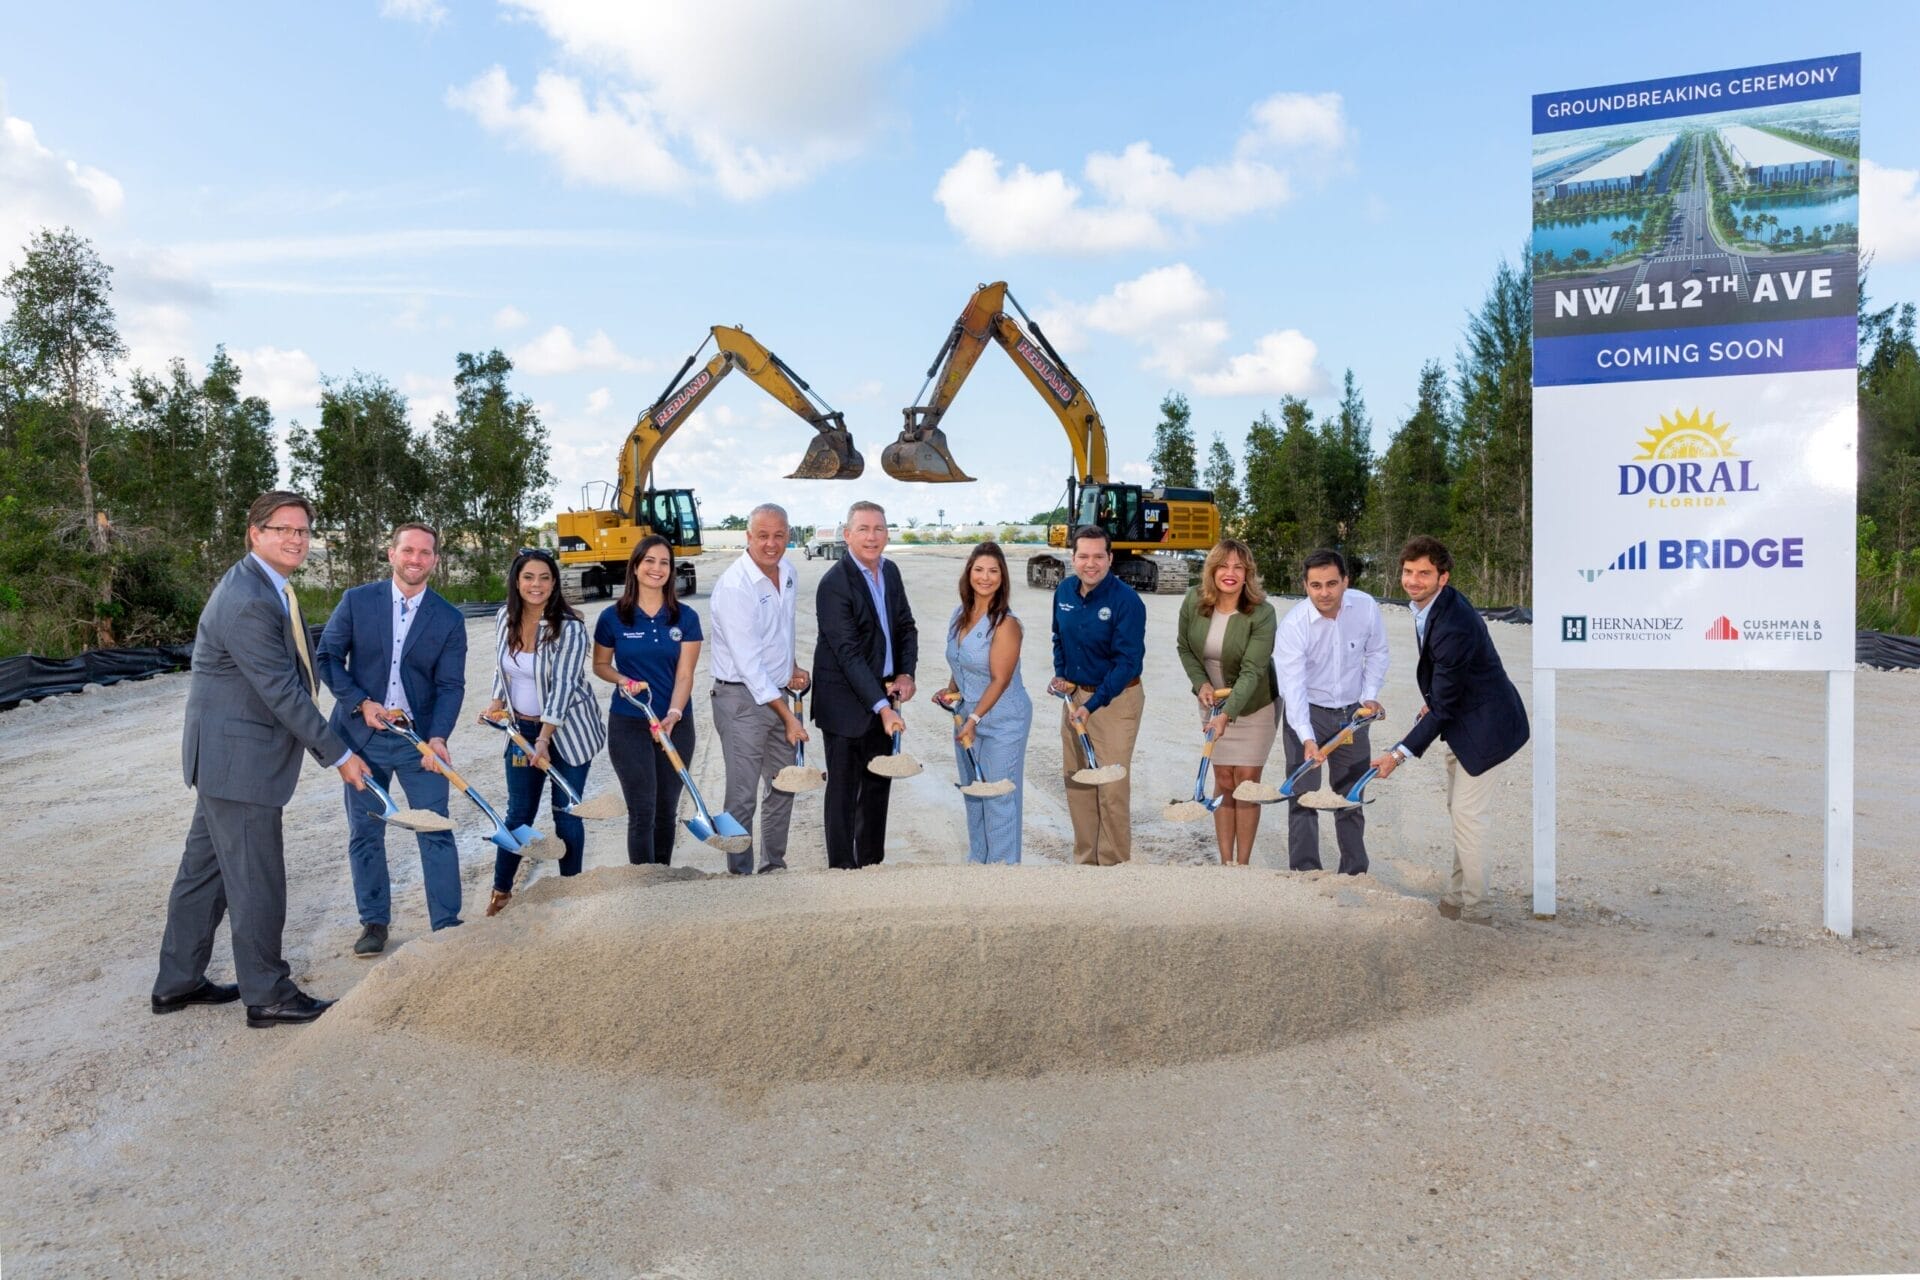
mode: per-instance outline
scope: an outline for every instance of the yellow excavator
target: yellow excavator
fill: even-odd
[[[971,482],[953,458],[940,422],[990,340],[999,343],[1058,418],[1070,439],[1076,472],[1067,479],[1065,507],[1073,525],[1099,525],[1113,538],[1114,573],[1142,593],[1182,593],[1191,573],[1187,553],[1209,550],[1220,538],[1220,516],[1210,490],[1143,486],[1110,482],[1106,429],[1090,395],[1002,282],[979,285],[934,359],[918,398],[926,402],[905,408],[903,433],[882,452],[885,473],[902,481],[933,483]],[[1049,590],[1062,581],[1069,567],[1065,555],[1043,553],[1028,559],[1028,585]],[[1049,546],[1065,550],[1070,527],[1049,525]],[[1006,313],[1010,304],[1019,318]]]
[[[693,560],[703,549],[698,511],[692,490],[653,488],[653,470],[661,448],[731,371],[738,369],[813,427],[814,435],[792,479],[855,479],[865,468],[841,414],[821,399],[787,364],[740,327],[714,326],[699,348],[685,360],[660,396],[640,415],[622,447],[616,482],[596,482],[585,487],[582,509],[565,511],[556,517],[563,591],[572,599],[611,594],[620,589],[633,547],[651,533],[659,533],[673,544],[678,593],[691,596],[698,586]],[[702,367],[688,374],[710,341],[717,351]]]

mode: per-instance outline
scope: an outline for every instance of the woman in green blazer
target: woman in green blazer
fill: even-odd
[[[1273,747],[1278,725],[1275,675],[1271,664],[1277,617],[1266,599],[1250,549],[1238,539],[1223,539],[1207,555],[1198,585],[1189,591],[1179,611],[1177,645],[1179,656],[1215,740],[1212,763],[1216,792],[1223,799],[1214,816],[1221,864],[1248,866],[1261,806],[1233,799],[1233,789],[1242,781],[1258,781]]]

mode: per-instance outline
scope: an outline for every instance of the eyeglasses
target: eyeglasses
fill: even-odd
[[[554,562],[554,555],[551,550],[543,547],[521,547],[517,553],[517,557],[536,557],[550,562]]]
[[[284,538],[294,538],[304,540],[311,538],[313,531],[310,526],[270,525],[258,526],[261,530],[278,535]]]

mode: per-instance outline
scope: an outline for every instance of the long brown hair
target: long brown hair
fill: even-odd
[[[564,600],[558,563],[552,553],[544,548],[522,548],[511,563],[507,580],[508,652],[520,652],[520,637],[524,606],[518,583],[519,574],[528,562],[538,559],[548,566],[554,577],[554,586],[542,612],[542,618],[546,625],[543,643],[558,642],[565,619],[583,620],[579,612]]]
[[[1002,549],[997,542],[989,540],[977,544],[970,553],[959,579],[959,597],[961,608],[952,625],[952,633],[957,636],[962,622],[971,615],[976,594],[970,582],[972,569],[978,559],[991,558],[997,563],[1001,576],[999,586],[989,601],[987,611],[991,630],[997,628],[1009,614],[1010,578],[1008,565]]]
[[[626,568],[624,590],[615,607],[622,626],[632,626],[638,605],[638,588],[637,569],[647,552],[656,546],[666,548],[669,561],[669,573],[663,587],[665,610],[669,624],[677,624],[680,616],[680,607],[677,600],[676,577],[672,545],[667,538],[657,534],[650,534],[641,540],[631,555]]]
[[[1208,552],[1203,565],[1199,589],[1199,607],[1202,615],[1211,616],[1218,604],[1219,594],[1214,582],[1214,575],[1221,564],[1230,556],[1239,557],[1247,574],[1240,590],[1237,611],[1248,615],[1266,598],[1257,565],[1247,544],[1235,538],[1224,538]]]

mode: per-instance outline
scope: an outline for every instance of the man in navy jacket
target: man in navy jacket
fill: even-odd
[[[395,528],[388,546],[391,578],[347,590],[326,625],[315,658],[322,678],[336,696],[329,727],[365,759],[376,781],[384,787],[397,774],[410,807],[447,815],[448,785],[438,765],[450,759],[446,741],[457,720],[463,698],[467,650],[466,623],[460,612],[425,585],[437,561],[437,532],[426,524],[404,523]],[[390,880],[385,847],[385,826],[367,797],[349,789],[344,793],[350,828],[349,861],[362,930],[353,954],[369,959],[384,951],[391,921]],[[430,925],[435,930],[460,924],[461,888],[456,844],[451,831],[417,833]],[[427,760],[408,740],[387,729],[388,708],[404,709],[416,733],[431,746],[438,759]]]
[[[1383,779],[1410,756],[1421,756],[1438,739],[1445,768],[1455,856],[1449,884],[1438,905],[1443,917],[1491,924],[1491,907],[1487,900],[1483,844],[1493,795],[1492,770],[1514,755],[1530,739],[1525,705],[1506,674],[1483,619],[1466,597],[1449,585],[1452,560],[1448,549],[1436,539],[1421,534],[1408,541],[1401,554],[1402,585],[1412,605],[1418,650],[1416,680],[1425,704],[1413,727],[1397,745],[1371,762]]]

